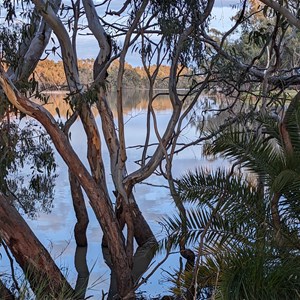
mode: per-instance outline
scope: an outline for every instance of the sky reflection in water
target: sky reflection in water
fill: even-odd
[[[75,244],[73,230],[76,221],[71,200],[67,166],[57,154],[57,171],[58,177],[56,181],[54,206],[51,214],[41,213],[36,220],[28,220],[29,225],[54,258],[57,264],[67,276],[74,287],[77,275],[74,265]],[[94,299],[100,299],[103,290],[107,292],[109,285],[109,277],[110,273],[102,258],[101,245],[102,234],[97,220],[89,204],[87,204],[90,221],[88,229],[88,247],[87,262],[91,272],[87,296],[94,295]],[[172,214],[175,210],[168,189],[139,184],[135,188],[135,195],[140,208],[158,239],[163,237],[162,226],[158,223],[165,214]],[[126,135],[126,146],[143,145],[145,137],[146,102],[142,92],[138,91],[127,95],[127,105],[125,109]],[[199,166],[213,168],[220,166],[220,161],[216,160],[208,162],[201,157],[201,147],[195,147],[175,156],[173,173],[176,178],[188,170],[192,170]],[[157,271],[147,283],[139,289],[146,292],[148,296],[154,296],[162,293],[167,295],[166,284],[161,281],[163,277],[164,269],[168,271],[178,266],[178,254],[171,256],[161,269]],[[81,123],[77,121],[71,129],[71,141],[80,158],[81,158],[87,166],[85,137]],[[161,132],[166,126],[170,116],[170,104],[167,97],[162,97],[157,99],[156,108],[158,124]],[[129,148],[128,153],[128,159],[127,164],[129,173],[138,167],[135,162],[140,156],[143,149]],[[108,150],[103,146],[103,154],[110,193],[112,189],[112,180],[109,174]],[[195,127],[190,126],[185,129],[184,134],[180,141],[185,142],[196,137]],[[155,175],[145,181],[158,185],[166,185],[165,181]],[[55,95],[53,99],[54,105],[50,110],[55,111],[55,106],[62,101],[62,95]],[[8,263],[5,259],[1,261],[0,272],[9,270]],[[61,116],[65,113],[66,108],[60,106]],[[157,256],[154,261],[159,262],[163,256]],[[150,142],[156,142],[153,134]],[[97,115],[97,121],[100,127],[100,119]],[[115,98],[112,94],[111,99]]]

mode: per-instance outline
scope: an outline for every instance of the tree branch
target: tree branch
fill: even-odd
[[[274,0],[260,0],[260,2],[261,2],[268,6],[272,8],[276,11],[278,12],[285,17],[290,24],[300,29],[300,22],[299,18],[292,14],[288,9],[283,6],[278,2]]]

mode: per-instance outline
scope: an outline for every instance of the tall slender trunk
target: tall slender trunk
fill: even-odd
[[[131,202],[128,207],[131,212],[134,235],[134,237],[138,245],[132,258],[131,279],[132,277],[133,286],[135,286],[139,280],[148,268],[153,258],[158,245],[157,241],[153,233],[138,207],[137,203],[136,203],[132,194],[131,195]],[[110,253],[108,248],[108,244],[106,239],[104,236],[102,243],[102,250],[105,261],[111,270],[110,286],[108,295],[108,299],[114,299],[118,292],[118,286],[117,281],[118,275],[115,270],[114,266],[112,262],[112,257]],[[121,230],[125,225],[123,213],[123,205],[127,205],[122,201],[121,207],[117,208],[116,214],[118,218],[120,224]],[[132,289],[132,296],[134,291]]]
[[[87,247],[87,239],[86,232],[89,221],[89,220],[86,207],[84,200],[83,194],[79,183],[75,176],[69,171],[69,178],[71,190],[73,205],[76,216],[77,221],[74,230],[74,234],[77,246],[80,247]]]
[[[98,95],[99,99],[97,103],[97,107],[101,117],[103,134],[110,154],[111,166],[111,171],[113,179],[117,191],[117,196],[120,200],[117,203],[117,211],[116,216],[122,230],[126,222],[128,226],[128,221],[131,223],[134,237],[138,245],[135,253],[132,258],[132,253],[127,251],[128,257],[130,254],[129,260],[132,264],[131,275],[134,284],[147,269],[153,257],[157,243],[156,239],[153,233],[138,207],[138,206],[131,191],[128,191],[123,181],[124,177],[127,172],[124,172],[125,166],[122,172],[120,172],[119,167],[118,153],[120,148],[118,138],[115,130],[115,126],[112,112],[110,108],[106,97],[106,93],[104,89],[100,88]],[[107,249],[108,245],[108,241],[104,240],[102,245],[104,258],[107,264],[111,269],[111,285],[109,294],[109,298],[112,298],[118,288],[116,282],[118,275],[113,264],[111,262],[112,257]],[[129,194],[128,198],[129,200],[127,204],[122,195],[118,194],[121,190],[124,193]],[[125,216],[125,211],[131,211],[130,216]],[[122,211],[121,215],[118,211]],[[129,221],[128,217],[132,218]]]

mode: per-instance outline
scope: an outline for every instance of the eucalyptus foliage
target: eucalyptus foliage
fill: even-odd
[[[0,187],[1,191],[12,199],[16,207],[18,207],[33,218],[40,209],[48,213],[51,210],[54,193],[55,173],[56,165],[53,150],[48,135],[38,125],[31,121],[22,121],[22,125],[16,120],[11,120],[8,122],[3,120],[0,126],[1,133],[0,142]]]

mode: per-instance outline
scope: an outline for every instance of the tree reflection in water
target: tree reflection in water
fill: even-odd
[[[59,219],[60,217],[55,214],[49,218],[45,216],[45,220],[42,219],[35,223],[35,233],[43,237],[47,236],[47,230],[49,230],[49,239],[53,242],[54,250],[59,251],[57,242],[65,241],[65,236],[73,225],[74,218],[71,214],[71,199],[67,181],[68,173],[63,164],[59,163],[59,179],[55,194],[54,191],[54,184],[51,188],[50,183],[54,183],[54,179],[48,181],[49,187],[44,190],[49,192],[49,202],[46,201],[46,195],[40,188],[39,195],[44,201],[36,202],[36,207],[35,214],[42,210],[47,213],[51,212],[53,197],[55,198],[54,204],[63,213],[64,223],[62,224]],[[69,257],[64,257],[64,264],[71,266],[71,261],[67,262],[65,260],[74,259],[74,251],[75,253],[76,282],[75,289],[79,299],[85,297],[89,279],[93,282],[99,276],[103,276],[106,269],[102,265],[88,268],[87,255],[88,247],[74,247],[72,250],[73,258]],[[126,126],[137,128],[144,117],[148,102],[145,100],[147,91],[131,91],[127,90],[126,105],[124,112],[129,121]],[[160,191],[160,195],[151,196],[151,202],[143,202],[143,212],[150,214],[150,221],[156,223],[158,216],[170,209],[170,205],[164,192]],[[52,94],[46,109],[52,112],[56,119],[65,118],[69,109],[62,100],[65,94]],[[159,114],[160,126],[165,126],[164,121],[164,117],[168,112],[171,106],[168,96],[163,95],[155,99],[154,107]],[[101,248],[96,246],[96,242],[99,243],[99,236],[95,237],[94,234],[89,245],[89,253],[93,252],[92,256],[92,260],[96,260]],[[176,165],[175,171],[182,168],[182,164],[184,164],[184,168],[193,167],[195,162],[190,155],[187,155],[188,165],[186,160],[183,160]],[[76,145],[78,136],[81,136],[79,132],[80,124],[76,123],[71,129],[71,142]],[[141,144],[143,141],[137,138],[143,138],[142,127],[138,135],[128,136],[130,146]],[[132,149],[130,160],[130,167],[134,166],[133,162],[135,161],[139,147]],[[77,149],[79,156],[84,156],[85,148],[81,140]],[[151,191],[147,191],[147,199],[139,193],[140,201],[146,201],[151,194],[155,193],[152,187]],[[25,171],[30,174],[31,173],[30,164],[24,162]],[[110,95],[112,107],[114,107],[114,94]],[[96,298],[101,297],[98,291],[93,291],[92,294],[96,294]],[[136,256],[134,260],[139,260],[143,261],[143,257]],[[102,289],[107,290],[107,286],[101,287],[97,286],[97,290]],[[138,269],[143,267],[140,263],[135,263]],[[155,292],[159,293],[159,289],[155,285]],[[29,201],[28,206],[33,204],[35,201]],[[64,230],[60,231],[59,226],[64,226]],[[141,273],[140,269],[135,271],[137,274]],[[152,226],[157,228],[159,226],[152,223]],[[40,172],[36,170],[36,174],[40,176]],[[90,228],[94,231],[92,222]],[[158,178],[157,184],[162,183]],[[44,206],[37,205],[41,202]],[[65,210],[70,208],[70,213]],[[61,262],[56,263],[61,267]],[[158,206],[160,211],[156,212]],[[166,210],[163,206],[169,207]],[[160,232],[160,228],[155,231]],[[59,110],[60,115],[56,114]],[[155,219],[153,218],[155,210]],[[36,196],[38,200],[38,192]],[[53,177],[56,174],[52,173]],[[149,264],[146,261],[145,265]],[[48,210],[46,205],[48,203]],[[49,222],[45,221],[49,219]]]
[[[15,207],[23,212],[31,218],[37,217],[38,212],[43,212],[50,213],[52,207],[56,174],[55,175],[56,165],[54,155],[50,140],[46,132],[42,128],[32,121],[24,120],[19,121],[18,119],[14,118],[15,119],[1,120],[0,129],[1,133],[0,140],[0,160],[1,164],[0,173],[0,191],[4,194],[13,202]]]
[[[87,247],[78,247],[77,245],[75,252],[75,267],[78,274],[77,277],[75,288],[75,292],[78,299],[85,299],[85,296],[88,285],[90,272],[89,271],[87,263]]]

